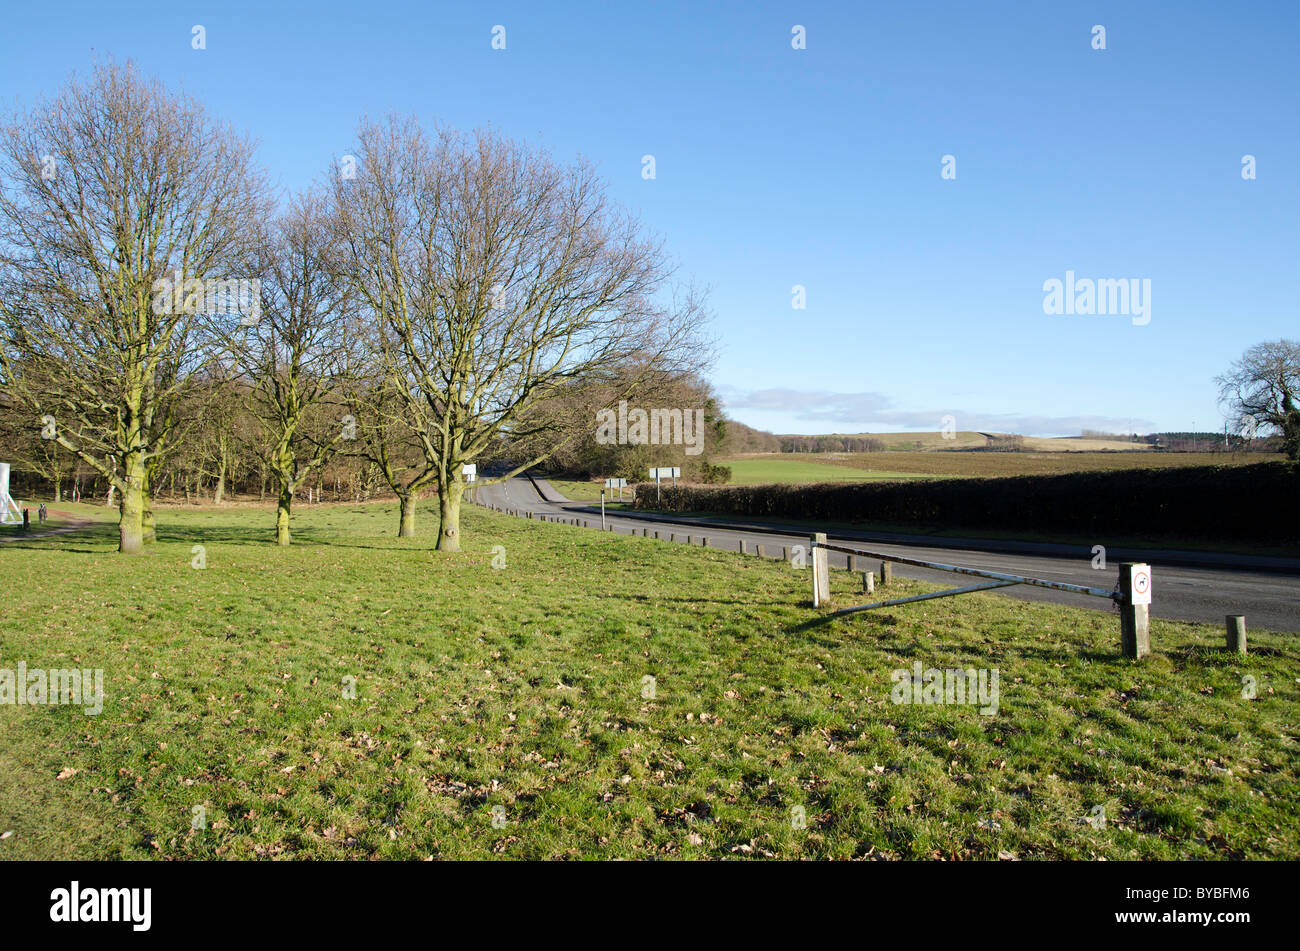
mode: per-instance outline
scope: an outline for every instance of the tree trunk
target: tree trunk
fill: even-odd
[[[144,544],[143,522],[144,506],[144,465],[129,455],[124,468],[125,483],[121,491],[121,500],[119,508],[119,552],[127,554],[139,554],[143,552]],[[112,497],[114,487],[110,486],[109,496]]]
[[[461,552],[459,526],[461,502],[465,484],[456,478],[450,485],[439,489],[439,503],[440,517],[439,536],[436,548],[440,551],[449,552]]]
[[[290,516],[293,499],[293,494],[288,484],[282,483],[280,487],[278,500],[276,526],[277,544],[281,546],[287,546],[291,544],[290,527]]]
[[[143,542],[147,545],[156,542],[156,537],[152,502],[153,478],[146,466],[141,487],[141,495],[142,513],[141,518]]]
[[[223,437],[220,441],[220,453],[218,475],[213,501],[215,505],[221,505],[224,497],[226,484],[227,454],[228,453],[226,441]]]
[[[415,537],[415,511],[416,499],[414,493],[399,494],[400,504],[400,519],[398,537]]]
[[[54,497],[53,501],[57,504],[61,502],[61,479],[56,478],[54,481]]]

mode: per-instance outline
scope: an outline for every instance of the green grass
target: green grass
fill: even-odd
[[[420,507],[422,537],[397,540],[392,505],[305,508],[295,515],[296,545],[276,549],[269,509],[158,509],[159,542],[139,559],[113,555],[111,522],[65,536],[0,545],[7,600],[0,626],[0,667],[103,667],[107,698],[99,717],[68,707],[0,706],[0,834],[0,858],[548,858],[750,857],[811,858],[1292,858],[1299,857],[1296,651],[1293,638],[1252,630],[1249,657],[1224,654],[1218,628],[1153,621],[1154,656],[1138,663],[1118,659],[1116,616],[977,594],[826,621],[808,606],[808,575],[782,563],[468,510],[461,557],[434,554],[432,510]],[[913,664],[999,669],[1000,712],[984,717],[971,707],[892,704],[890,671]],[[853,577],[839,571],[833,580],[838,604],[858,603]],[[1108,817],[1104,829],[1082,821],[1100,804]],[[1244,676],[1255,678],[1258,699],[1242,699]],[[343,697],[344,678],[356,677],[357,699]],[[192,829],[195,806],[205,809],[206,829]],[[924,590],[900,580],[889,596]],[[806,829],[790,821],[795,806],[806,812]],[[655,677],[655,698],[643,697],[645,676]],[[201,543],[207,568],[190,567]]]
[[[731,484],[746,485],[769,483],[800,483],[862,481],[879,481],[924,478],[916,474],[898,471],[857,468],[795,457],[791,454],[730,460],[722,463],[732,469]],[[867,458],[862,453],[857,458]]]
[[[574,501],[600,501],[603,481],[598,482],[582,480],[548,479],[551,485],[558,491],[567,498]],[[607,490],[606,500],[608,505],[619,502],[618,489]],[[628,504],[632,501],[633,489],[631,484],[623,490],[624,496],[623,501]]]
[[[1073,472],[1202,466],[1247,465],[1284,459],[1281,454],[1256,453],[1111,451],[1107,452],[1071,451],[981,452],[940,451],[891,451],[870,453],[785,454],[781,453],[751,454],[720,462],[725,465],[752,467],[764,472],[769,465],[814,465],[880,474],[874,467],[888,467],[888,477],[913,478],[922,475],[941,477],[999,477],[1060,474]],[[787,479],[783,481],[835,481],[834,476],[807,480]]]

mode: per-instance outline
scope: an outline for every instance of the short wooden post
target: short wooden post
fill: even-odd
[[[782,560],[789,565],[790,561],[790,551],[788,546],[782,546]]]
[[[742,538],[738,542],[738,552],[743,555],[748,555],[748,544],[746,539]]]
[[[1226,644],[1227,650],[1242,654],[1247,654],[1247,635],[1244,615],[1226,615],[1225,619],[1226,633]]]
[[[858,570],[858,556],[851,554],[847,555],[847,570],[853,572]]]
[[[827,606],[831,603],[829,580],[828,552],[825,546],[827,542],[827,537],[825,533],[815,533],[810,540],[810,545],[812,557],[813,593],[813,608]]]
[[[1119,577],[1121,600],[1119,606],[1121,618],[1121,651],[1124,658],[1139,659],[1150,653],[1149,621],[1149,609],[1151,590],[1151,577],[1149,565],[1137,563],[1125,563],[1120,566]]]
[[[756,546],[756,553],[757,557],[762,558],[767,558],[764,544],[758,543]]]
[[[869,571],[861,572],[863,593],[874,593],[875,585],[875,574]]]
[[[892,563],[888,561],[882,561],[880,565],[880,585],[885,586],[891,585],[892,580]]]
[[[707,537],[701,536],[701,547],[707,548],[709,544],[709,541]]]
[[[691,535],[687,535],[686,538],[686,543],[688,546],[692,544],[693,543],[693,539]]]

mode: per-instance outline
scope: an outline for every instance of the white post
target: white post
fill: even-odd
[[[830,604],[829,572],[828,567],[828,551],[823,547],[828,539],[825,533],[817,533],[812,536],[811,541],[813,588],[813,608],[826,606]]]
[[[1151,570],[1149,565],[1141,563],[1125,563],[1120,566],[1120,581],[1121,651],[1123,656],[1132,659],[1140,659],[1150,653],[1149,618],[1149,606],[1151,602]]]

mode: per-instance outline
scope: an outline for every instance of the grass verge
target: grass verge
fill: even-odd
[[[464,554],[449,558],[432,552],[433,511],[420,507],[422,537],[398,540],[393,505],[306,508],[295,515],[296,545],[275,548],[270,510],[159,510],[159,542],[139,559],[113,555],[113,525],[0,546],[0,568],[11,592],[0,627],[0,668],[103,668],[106,700],[98,717],[71,706],[0,706],[1,858],[643,858],[659,856],[821,858],[1295,858],[1300,852],[1295,640],[1254,630],[1249,657],[1224,654],[1217,628],[1153,621],[1155,655],[1138,664],[1117,658],[1118,620],[1114,615],[976,594],[829,621],[808,607],[808,575],[777,562],[467,510]],[[892,670],[923,666],[999,670],[999,711],[990,717],[970,706],[893,704]],[[856,575],[835,574],[836,602],[854,604]],[[924,591],[922,584],[896,581],[890,596]]]

